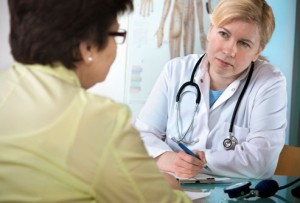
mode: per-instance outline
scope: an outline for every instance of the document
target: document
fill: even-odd
[[[188,191],[184,191],[187,196],[192,200],[201,199],[199,198],[204,198],[210,195],[211,192],[201,192],[197,191],[199,192]]]
[[[175,177],[178,181],[178,182],[182,184],[187,183],[231,183],[231,179],[227,177],[221,177],[213,176],[205,174],[199,173],[196,177],[192,178],[185,178]]]

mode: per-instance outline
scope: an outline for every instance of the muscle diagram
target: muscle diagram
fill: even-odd
[[[140,3],[140,15],[144,17],[145,17],[149,16],[152,11],[153,13],[153,0],[141,0]]]
[[[180,56],[181,48],[182,43],[183,46],[184,55],[190,54],[194,52],[195,36],[195,18],[197,18],[199,29],[200,35],[201,49],[206,51],[206,35],[204,31],[203,12],[203,5],[202,0],[174,0],[171,16],[170,22],[169,33],[169,46],[170,58]],[[165,23],[170,10],[171,4],[171,0],[165,0],[164,3],[163,10],[160,23],[158,29],[156,33],[157,41],[157,46],[161,47],[163,42],[164,32]]]

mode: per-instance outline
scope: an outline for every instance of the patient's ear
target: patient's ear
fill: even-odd
[[[91,63],[93,59],[92,52],[92,47],[91,43],[86,41],[81,41],[79,45],[79,49],[82,59],[85,63]]]

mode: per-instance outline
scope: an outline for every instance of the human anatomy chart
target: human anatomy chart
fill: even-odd
[[[136,114],[145,101],[153,85],[166,62],[173,58],[183,56],[188,54],[197,53],[201,54],[205,52],[206,48],[206,36],[209,26],[209,12],[217,1],[201,0],[137,0],[135,3],[135,11],[130,17],[128,21],[128,37],[127,60],[126,64],[127,70],[127,77],[126,81],[127,87],[127,102]]]

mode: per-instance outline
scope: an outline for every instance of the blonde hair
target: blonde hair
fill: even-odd
[[[211,15],[211,24],[218,26],[222,26],[234,20],[244,20],[248,22],[252,22],[256,23],[259,29],[260,39],[260,46],[262,50],[263,50],[269,41],[272,35],[275,28],[275,21],[272,9],[266,2],[265,0],[220,0],[218,4]]]

